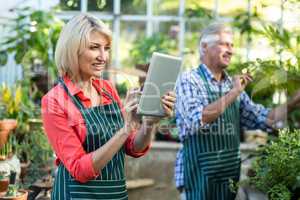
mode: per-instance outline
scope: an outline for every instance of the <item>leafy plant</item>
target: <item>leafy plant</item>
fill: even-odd
[[[57,40],[61,29],[64,23],[53,16],[53,11],[48,12],[39,10],[33,10],[27,7],[20,9],[16,9],[17,16],[10,21],[6,27],[11,33],[2,39],[0,44],[0,65],[5,65],[9,54],[14,55],[14,59],[17,64],[22,64],[24,78],[21,84],[26,87],[34,88],[36,80],[33,80],[38,76],[45,76],[50,78],[50,82],[53,81],[57,74],[57,70],[54,61],[54,53]]]
[[[7,118],[12,118],[16,119],[19,112],[20,112],[21,106],[21,97],[22,93],[20,85],[14,88],[9,88],[4,82],[0,88],[0,108],[1,106],[0,115],[0,119]],[[15,91],[14,95],[13,92],[13,91]]]
[[[172,39],[164,35],[156,33],[152,36],[147,38],[141,38],[137,40],[130,52],[130,55],[134,64],[145,64],[149,62],[152,54],[155,51],[162,53],[171,53],[171,52],[176,50],[176,42]]]
[[[16,197],[18,195],[18,191],[19,187],[17,184],[9,184],[8,186],[8,190],[5,196],[10,197]]]
[[[9,139],[8,140],[0,150],[0,158],[4,160],[4,159],[8,158],[10,154],[12,154],[14,149],[16,145],[16,139],[15,135],[9,135]]]
[[[296,194],[296,191],[300,189],[299,185],[300,167],[300,130],[289,131],[288,128],[280,131],[278,139],[275,141],[271,142],[271,144],[266,146],[262,149],[263,154],[255,162],[253,166],[253,170],[255,171],[255,175],[250,178],[250,183],[256,187],[260,190],[264,192],[269,196],[270,200],[285,200],[296,199],[300,197],[299,194]]]
[[[39,10],[32,10],[28,7],[20,9],[16,9],[17,17],[13,19],[11,24],[9,27],[13,33],[6,37],[2,43],[1,50],[2,56],[11,53],[15,53],[15,61],[19,64],[25,64],[21,61],[27,61],[31,63],[29,64],[34,64],[35,60],[39,60],[43,66],[52,68],[54,67],[53,58],[56,43],[61,29],[64,23],[53,16],[53,11],[47,12]],[[0,64],[6,64],[5,62]]]

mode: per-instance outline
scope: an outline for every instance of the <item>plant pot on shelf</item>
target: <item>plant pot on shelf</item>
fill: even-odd
[[[0,182],[0,194],[5,194],[8,188],[9,182],[9,178],[7,177],[8,178],[1,179]]]
[[[28,191],[20,189],[19,191],[18,189],[18,194],[15,196],[4,196],[0,197],[0,200],[27,200],[28,198]]]
[[[8,137],[8,136],[12,130],[16,128],[17,126],[17,121],[13,119],[2,119],[4,120],[0,120],[0,149],[2,148],[7,141]]]

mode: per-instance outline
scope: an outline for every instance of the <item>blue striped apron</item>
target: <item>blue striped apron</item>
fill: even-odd
[[[96,178],[85,183],[81,183],[75,180],[61,162],[59,165],[57,174],[55,178],[51,199],[56,200],[68,200],[72,199],[77,200],[94,200],[98,199],[115,200],[128,199],[124,171],[124,159],[125,155],[124,146],[120,150],[105,167],[101,170],[101,174]],[[86,138],[83,147],[87,153],[94,151],[103,145],[121,128],[122,128],[124,123],[121,111],[118,105],[109,93],[103,90],[104,94],[108,96],[112,100],[111,104],[98,106],[89,108],[85,108],[77,96],[72,96],[61,78],[59,82],[71,98],[73,102],[80,111],[85,121],[87,132]]]
[[[187,200],[234,200],[236,195],[229,190],[229,180],[238,181],[240,174],[240,152],[239,147],[240,143],[239,100],[236,100],[225,110],[223,114],[216,119],[208,128],[201,128],[196,134],[187,136],[183,143],[184,178],[186,196]],[[209,104],[222,97],[224,94],[221,87],[219,87],[219,91],[213,91],[204,74],[200,66],[197,71],[203,80],[208,93]]]

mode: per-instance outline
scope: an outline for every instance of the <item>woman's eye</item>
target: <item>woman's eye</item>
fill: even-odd
[[[93,49],[97,49],[99,47],[96,46],[92,46],[89,48]]]
[[[110,46],[106,46],[105,48],[104,46],[105,51],[108,51],[112,48]]]

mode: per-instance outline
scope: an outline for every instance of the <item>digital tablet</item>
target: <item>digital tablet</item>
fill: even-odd
[[[173,91],[176,83],[177,78],[180,72],[182,63],[182,58],[173,56],[155,52],[152,55],[149,68],[143,88],[140,100],[139,101],[137,112],[138,115],[159,116],[166,116],[161,102],[161,98],[165,93],[169,91]]]

